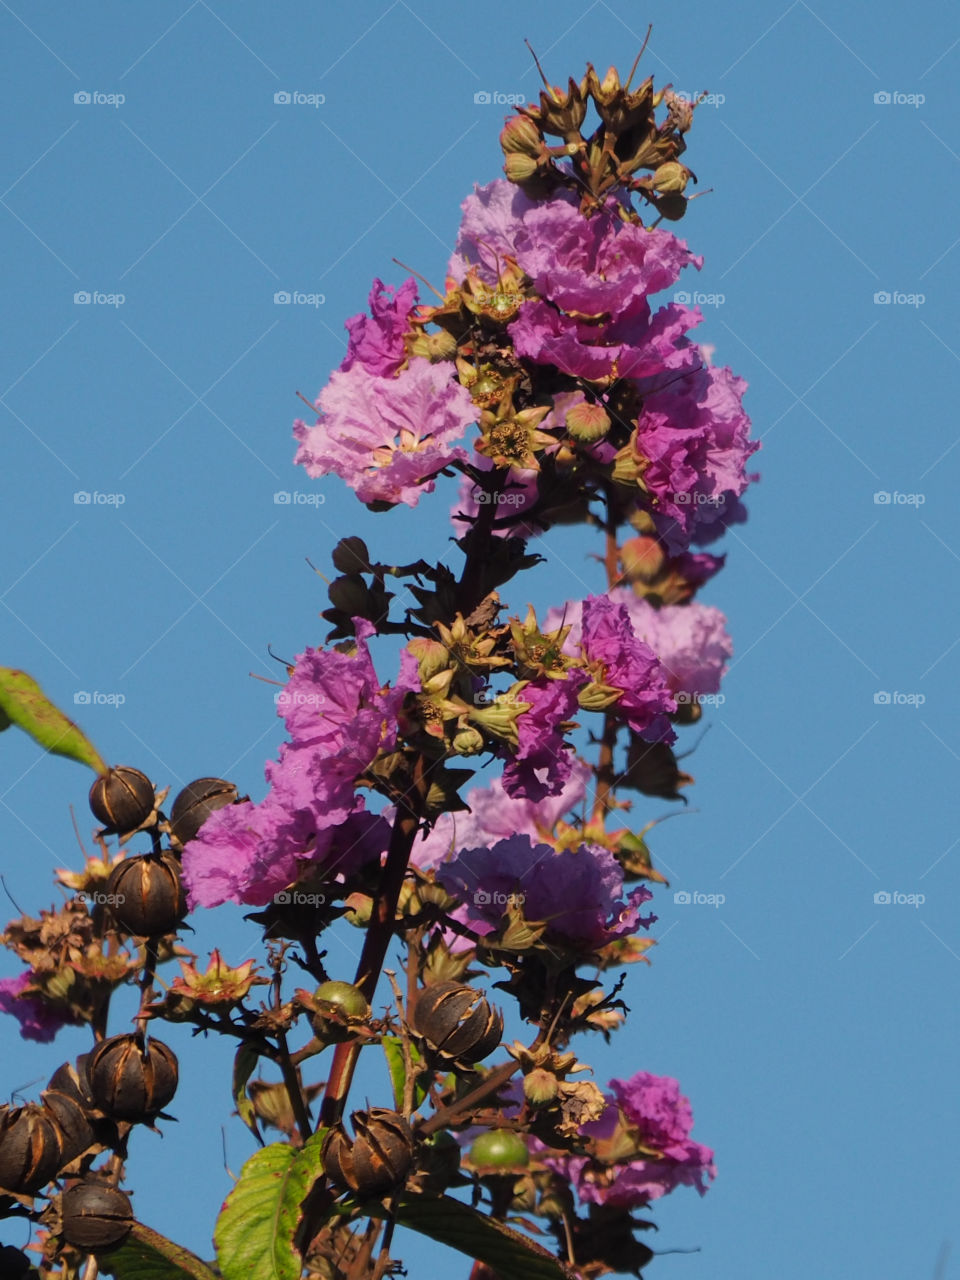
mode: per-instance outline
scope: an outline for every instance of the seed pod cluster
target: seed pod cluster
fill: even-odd
[[[410,1018],[411,1028],[432,1048],[447,1057],[469,1064],[477,1063],[487,1056],[499,1045],[503,1032],[503,1015],[488,1003],[482,992],[464,984],[448,981],[431,985],[422,990],[414,1005]]]
[[[95,780],[90,789],[89,803],[94,816],[110,830],[122,833],[134,831],[148,819],[155,807],[155,793],[153,785],[147,776],[137,769],[127,766],[116,766]]]
[[[61,1228],[64,1239],[72,1246],[90,1252],[103,1252],[121,1243],[131,1231],[134,1218],[127,1193],[96,1177],[91,1177],[67,1187],[61,1198]]]
[[[114,867],[107,882],[107,892],[110,897],[112,914],[125,933],[141,937],[154,937],[175,931],[186,913],[186,901],[182,886],[178,861],[170,851],[128,857]]]
[[[384,1108],[372,1108],[353,1113],[352,1120],[356,1136],[352,1141],[342,1125],[331,1129],[324,1142],[321,1153],[324,1171],[335,1186],[364,1195],[382,1194],[402,1184],[410,1170],[413,1158],[414,1138],[409,1126],[400,1113]]]
[[[206,777],[189,782],[174,800],[170,816],[171,835],[181,847],[196,837],[203,824],[213,811],[238,801],[238,793],[235,785],[220,778]]]
[[[88,1073],[92,1098],[96,1106],[110,1118],[134,1123],[152,1121],[173,1098],[178,1084],[178,1065],[176,1057],[166,1044],[154,1038],[146,1041],[135,1033],[114,1036],[102,1042],[90,1055]]]

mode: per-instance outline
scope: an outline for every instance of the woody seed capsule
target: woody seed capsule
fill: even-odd
[[[61,1202],[62,1233],[68,1244],[86,1251],[103,1252],[119,1244],[130,1232],[134,1219],[128,1195],[110,1184],[93,1178],[70,1186],[63,1194]]]
[[[402,1184],[412,1165],[414,1139],[408,1124],[398,1112],[383,1108],[354,1112],[352,1118],[356,1136],[352,1142],[342,1125],[331,1129],[323,1144],[321,1155],[324,1171],[334,1185],[365,1195],[382,1194]]]
[[[195,838],[203,824],[212,812],[235,802],[238,797],[237,787],[233,784],[220,778],[206,777],[189,782],[174,800],[170,817],[171,835],[182,845]]]
[[[89,1076],[91,1091],[96,1106],[113,1119],[134,1122],[151,1121],[175,1095],[178,1082],[178,1066],[176,1057],[166,1044],[156,1039],[145,1042],[135,1034],[123,1034],[106,1039],[91,1053],[89,1065]]]
[[[149,817],[155,807],[155,794],[153,785],[144,773],[129,766],[117,766],[95,780],[90,789],[89,798],[90,807],[95,817],[108,828],[120,832],[134,831]]]
[[[52,1180],[60,1166],[62,1151],[60,1130],[53,1116],[34,1102],[19,1108],[0,1107],[0,1186],[8,1191],[28,1195],[34,1194]]]
[[[480,1061],[494,1050],[500,1042],[503,1031],[503,1015],[491,1006],[481,992],[469,986],[454,982],[440,982],[427,987],[419,995],[410,1018],[411,1028],[436,1050],[448,1057],[472,1064]]]
[[[144,937],[154,937],[174,931],[186,913],[186,900],[183,892],[177,859],[168,851],[126,858],[113,869],[107,883],[107,892],[111,900],[111,911],[117,922],[127,934]]]

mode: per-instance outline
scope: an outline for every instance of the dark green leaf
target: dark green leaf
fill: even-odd
[[[404,1226],[483,1262],[496,1271],[499,1280],[570,1280],[573,1274],[553,1255],[540,1245],[518,1232],[451,1197],[408,1196],[401,1199],[397,1211],[397,1221]]]
[[[107,766],[93,745],[78,727],[48,699],[36,681],[25,672],[11,668],[0,667],[0,729],[16,724],[31,736],[47,751],[65,756],[88,766],[101,775],[107,773]]]
[[[392,1085],[396,1109],[402,1110],[404,1102],[404,1089],[406,1074],[402,1041],[399,1037],[385,1036],[382,1042]],[[427,1091],[421,1081],[426,1073],[426,1068],[422,1057],[415,1045],[410,1044],[411,1059],[415,1074],[414,1095],[414,1108],[418,1108],[426,1096]]]
[[[250,1044],[244,1043],[238,1049],[234,1061],[232,1085],[233,1096],[238,1114],[243,1122],[251,1131],[262,1147],[263,1140],[259,1130],[255,1109],[246,1089],[246,1085],[257,1065],[260,1056],[258,1050]]]
[[[121,1248],[103,1256],[100,1262],[100,1271],[111,1274],[118,1280],[216,1280],[217,1273],[189,1250],[177,1245],[149,1227],[137,1222]]]
[[[301,1219],[301,1204],[321,1171],[320,1152],[325,1130],[313,1135],[300,1151],[286,1144],[274,1143],[255,1153],[245,1164],[239,1179],[223,1205],[214,1233],[218,1264],[224,1280],[301,1280],[302,1260],[293,1242]]]

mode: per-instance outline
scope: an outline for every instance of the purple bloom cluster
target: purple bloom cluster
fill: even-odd
[[[34,981],[33,971],[28,970],[17,977],[0,980],[0,1011],[13,1015],[20,1022],[20,1033],[23,1038],[45,1043],[51,1042],[59,1031],[72,1020],[60,1013],[48,1002],[40,998],[23,994],[24,990]]]
[[[247,801],[215,811],[183,852],[183,873],[192,906],[213,907],[228,900],[261,906],[297,878],[302,862],[320,863],[330,875],[345,873],[377,858],[386,846],[390,828],[383,818],[367,813],[356,791],[356,780],[382,750],[390,750],[396,739],[396,720],[405,691],[414,687],[413,666],[405,664],[395,689],[381,688],[366,643],[374,628],[366,621],[355,619],[357,642],[355,654],[309,649],[298,656],[293,674],[278,699],[278,713],[284,718],[291,740],[281,746],[279,759],[266,765],[269,794],[258,804]]]

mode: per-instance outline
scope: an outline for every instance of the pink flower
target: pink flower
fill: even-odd
[[[46,1001],[36,996],[22,995],[23,991],[36,979],[31,969],[17,977],[0,980],[0,1011],[13,1015],[20,1022],[20,1033],[23,1038],[45,1043],[51,1042],[61,1028],[75,1021],[66,1014],[55,1009]]]
[[[397,376],[379,377],[358,361],[333,375],[317,401],[322,413],[313,427],[297,419],[293,432],[299,443],[295,458],[314,479],[334,471],[366,502],[404,503],[415,507],[422,492],[432,492],[434,475],[455,460],[466,460],[466,452],[453,444],[478,417],[469,392],[459,383],[453,363],[434,364],[422,357],[414,357]]]
[[[502,777],[503,788],[509,796],[536,802],[559,793],[570,778],[575,757],[559,725],[572,719],[578,708],[578,692],[588,680],[584,672],[571,669],[563,680],[532,681],[523,688],[519,695],[520,699],[531,706],[517,718],[519,746],[506,765]]]
[[[602,664],[601,683],[623,692],[615,704],[616,711],[637,734],[650,741],[675,741],[675,734],[666,716],[676,705],[666,681],[664,672],[652,649],[637,637],[626,608],[606,595],[588,597],[582,606],[582,631],[580,645],[589,662]]]
[[[448,893],[460,899],[462,906],[453,915],[482,936],[495,930],[511,901],[520,905],[524,918],[531,922],[547,922],[545,940],[570,944],[593,951],[618,938],[629,936],[642,927],[648,929],[657,917],[640,915],[640,907],[653,896],[645,886],[624,895],[623,872],[612,853],[596,845],[583,845],[577,850],[556,851],[547,845],[534,843],[527,835],[516,835],[488,847],[462,848],[455,859],[437,866],[437,877]]]
[[[343,372],[359,364],[369,372],[381,376],[391,376],[397,373],[405,357],[404,337],[409,328],[408,317],[417,300],[416,280],[411,277],[400,287],[384,286],[380,279],[375,279],[368,299],[371,314],[361,313],[348,319],[345,323],[350,335],[347,354],[340,367]]]

